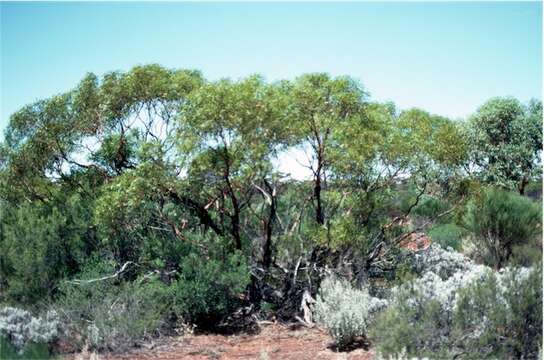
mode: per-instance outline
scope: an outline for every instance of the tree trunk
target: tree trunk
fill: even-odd
[[[274,190],[270,184],[265,180],[264,183],[266,187],[270,197],[269,211],[268,218],[265,222],[265,240],[263,246],[263,254],[262,258],[263,266],[266,270],[269,268],[272,262],[272,242],[273,228],[276,217],[276,209],[277,205],[276,200],[276,195]]]
[[[235,250],[241,250],[242,246],[240,232],[240,205],[236,196],[234,188],[230,180],[231,171],[230,168],[230,157],[227,149],[225,146],[224,151],[224,157],[225,165],[224,174],[224,179],[226,183],[228,191],[228,197],[230,198],[231,204],[233,208],[233,213],[230,217],[231,221],[231,235],[233,236],[235,243]]]
[[[231,233],[235,241],[235,246],[236,250],[241,250],[242,248],[241,238],[240,233],[240,210],[239,208],[236,200],[233,200],[234,213],[231,217]]]
[[[314,185],[314,197],[316,201],[316,221],[319,225],[323,225],[325,221],[324,222],[324,217],[322,204],[321,191],[322,190],[321,183],[321,165],[318,165],[318,169]]]
[[[178,194],[172,190],[168,189],[167,192],[169,196],[175,203],[186,206],[199,220],[201,224],[212,229],[218,236],[223,236],[223,232],[221,228],[215,223],[205,207],[199,204],[194,200],[186,196],[182,196]]]
[[[519,194],[523,196],[525,193],[525,189],[528,184],[529,180],[525,177],[524,176],[518,186],[518,188]]]

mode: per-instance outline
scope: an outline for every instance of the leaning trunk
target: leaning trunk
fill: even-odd
[[[321,171],[318,171],[318,173],[315,179],[314,190],[314,196],[316,203],[316,221],[319,225],[323,225],[324,223],[324,217],[322,205],[321,192],[322,189],[321,184]]]
[[[271,201],[268,218],[265,222],[265,240],[263,245],[263,249],[262,262],[265,269],[269,268],[272,262],[272,242],[273,226],[276,216],[276,202],[273,194],[271,192]]]

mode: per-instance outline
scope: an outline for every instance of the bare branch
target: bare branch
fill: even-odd
[[[92,283],[105,280],[112,279],[117,277],[127,269],[128,265],[134,264],[135,265],[132,261],[129,261],[124,264],[123,265],[120,270],[119,270],[115,273],[111,275],[105,276],[104,277],[87,280],[72,280],[66,282],[70,283],[80,285]]]

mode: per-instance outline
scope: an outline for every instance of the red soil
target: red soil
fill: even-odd
[[[351,360],[370,360],[374,357],[373,351],[360,348],[347,352],[338,352],[331,348],[331,339],[324,330],[317,328],[305,328],[291,329],[285,326],[275,324],[262,327],[261,333],[254,335],[238,335],[234,336],[214,335],[191,335],[164,339],[156,344],[151,344],[124,354],[81,354],[69,356],[65,359],[122,360],[166,360],[183,359],[198,360],[219,359],[223,360],[238,359],[260,359],[311,360],[317,359],[330,360],[342,359]]]
[[[411,250],[415,252],[425,250],[430,246],[431,242],[430,238],[424,233],[420,232],[416,232],[411,234],[398,245],[401,247]]]

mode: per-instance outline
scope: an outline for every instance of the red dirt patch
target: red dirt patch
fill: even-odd
[[[421,251],[426,249],[430,246],[431,242],[430,238],[424,233],[417,232],[411,234],[405,239],[400,242],[399,246],[409,250],[417,252],[417,251]]]
[[[349,352],[336,352],[330,349],[331,339],[324,330],[317,328],[307,328],[291,329],[285,326],[275,324],[263,327],[261,333],[254,335],[238,335],[234,336],[214,335],[194,335],[164,339],[159,344],[155,344],[151,349],[143,347],[124,354],[115,355],[111,354],[98,355],[92,354],[79,354],[65,359],[142,360],[175,360],[179,359],[200,360],[218,359],[222,360],[239,359],[259,359],[312,360],[316,359],[329,360],[373,360],[373,350],[356,349]]]

